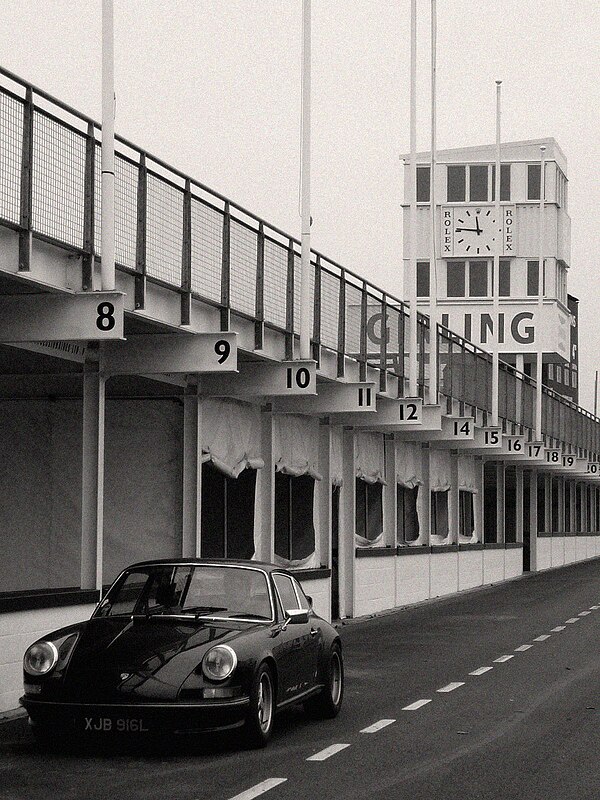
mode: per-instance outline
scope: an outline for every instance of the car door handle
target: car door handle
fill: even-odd
[[[314,636],[318,634],[319,630],[314,628],[311,628],[310,633],[311,636]]]

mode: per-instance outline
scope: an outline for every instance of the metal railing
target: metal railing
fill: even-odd
[[[115,164],[116,268],[134,277],[136,309],[144,309],[147,283],[159,284],[181,295],[181,324],[189,323],[192,297],[219,309],[221,330],[229,329],[232,312],[254,322],[255,348],[262,349],[266,327],[285,335],[287,358],[293,357],[294,341],[299,333],[300,243],[296,238],[117,135]],[[91,289],[94,260],[101,257],[100,124],[0,67],[0,223],[20,232],[19,270],[29,271],[29,251],[25,244],[31,235],[77,253],[82,259],[81,289]],[[347,356],[359,361],[361,380],[366,377],[368,364],[379,368],[382,389],[390,373],[398,378],[399,395],[408,391],[408,309],[405,303],[317,251],[312,251],[311,295],[313,302],[312,349],[317,361],[323,348],[337,355],[337,376],[343,376]],[[486,412],[491,412],[491,356],[440,325],[437,334],[440,394]],[[595,452],[600,452],[600,421],[547,389],[544,393],[544,431],[551,436]],[[534,382],[502,363],[500,381],[500,413],[506,419],[528,427],[533,426]],[[426,398],[429,384],[429,318],[418,314],[418,392]]]

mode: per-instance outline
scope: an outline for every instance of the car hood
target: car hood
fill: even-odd
[[[210,647],[247,636],[261,626],[227,621],[190,620],[155,616],[150,618],[92,618],[82,629],[64,677],[63,688],[73,700],[84,702],[125,702],[129,700],[148,701],[173,700],[185,679],[200,663],[205,653]]]

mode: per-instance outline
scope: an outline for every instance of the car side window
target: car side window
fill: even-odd
[[[299,609],[299,603],[290,577],[288,576],[276,574],[273,578],[275,585],[285,611],[295,609]]]
[[[298,581],[294,579],[293,582],[293,586],[295,587],[296,591],[300,604],[300,606],[303,610],[310,611],[311,605],[301,586]]]

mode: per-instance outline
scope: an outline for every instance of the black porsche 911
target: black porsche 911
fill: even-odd
[[[247,744],[264,747],[272,733],[275,711],[302,702],[307,713],[316,718],[336,717],[342,703],[344,674],[341,642],[336,629],[315,614],[310,601],[293,575],[274,565],[251,561],[178,559],[143,562],[127,568],[112,585],[89,620],[56,631],[31,645],[24,655],[24,695],[20,701],[27,711],[34,734],[45,741],[61,734],[83,736],[122,734],[139,737],[152,734],[216,731],[243,726]]]

